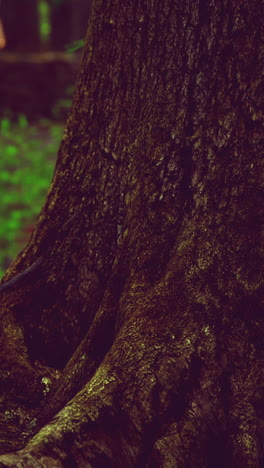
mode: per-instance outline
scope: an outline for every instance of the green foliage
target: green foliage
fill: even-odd
[[[72,85],[71,85],[66,88],[66,98],[64,99],[59,99],[53,108],[52,111],[53,116],[57,119],[58,119],[61,114],[62,114],[64,110],[69,111],[72,104],[72,95],[74,90],[74,86]]]
[[[69,85],[66,89],[66,97],[67,98],[58,100],[54,107],[53,106],[52,113],[53,115],[57,120],[62,113],[62,111],[69,111],[71,107],[72,103],[72,96],[74,91],[74,87],[73,85]]]
[[[0,277],[4,272],[6,259],[14,259],[25,244],[30,233],[24,234],[28,227],[34,225],[45,200],[54,170],[57,152],[62,134],[62,125],[44,119],[33,125],[29,125],[25,116],[19,115],[16,123],[12,123],[7,117],[0,119],[0,197],[1,201],[0,208]]]
[[[85,40],[84,39],[80,39],[80,40],[73,41],[72,43],[65,46],[66,51],[67,53],[71,53],[79,49],[83,48],[84,44],[85,44]]]
[[[1,134],[9,131],[11,125],[9,119],[7,118],[3,118],[0,122],[0,128]]]
[[[21,113],[18,117],[18,124],[20,128],[26,128],[28,125],[28,121],[26,116],[22,114],[21,116]]]
[[[39,20],[40,28],[40,35],[42,42],[47,42],[50,36],[51,31],[50,18],[50,9],[48,1],[44,0],[39,0],[38,3]]]
[[[62,99],[57,102],[57,103],[54,107],[52,111],[53,116],[57,119],[61,114],[62,111],[65,110],[69,110],[71,106],[72,102],[72,99]]]

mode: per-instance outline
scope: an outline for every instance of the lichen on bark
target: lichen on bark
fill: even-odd
[[[0,466],[76,466],[122,466],[235,467],[261,466],[264,460],[263,441],[263,214],[263,137],[260,98],[263,46],[263,32],[260,3],[256,0],[244,2],[209,2],[172,0],[139,2],[114,0],[110,3],[95,0],[89,26],[72,108],[58,155],[53,181],[35,231],[29,243],[8,271],[5,280],[22,271],[41,255],[44,259],[34,277],[25,277],[25,282],[2,296],[5,305],[3,355],[9,350],[15,361],[17,353],[15,340],[5,332],[22,326],[23,332],[19,337],[21,360],[14,366],[13,381],[23,360],[29,382],[42,389],[30,414],[33,422],[25,437],[30,440],[18,453],[0,456]],[[51,378],[50,392],[42,384]],[[29,393],[25,390],[25,409],[29,403]]]

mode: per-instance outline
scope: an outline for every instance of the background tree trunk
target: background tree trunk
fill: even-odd
[[[135,467],[261,467],[264,461],[263,406],[263,185],[263,117],[261,101],[263,80],[263,42],[262,5],[258,0],[224,2],[216,0],[209,2],[171,0],[138,2],[115,0],[108,2],[97,0],[93,4],[86,44],[72,108],[58,155],[53,181],[35,231],[29,243],[7,272],[1,289],[2,325],[1,362],[2,414],[1,427],[2,453],[20,448],[19,452],[0,457],[0,466],[22,466]],[[22,436],[14,440],[18,425]]]
[[[37,0],[28,0],[24,1],[18,0],[10,0],[6,1],[2,1],[1,8],[1,16],[3,21],[6,38],[6,51],[27,52],[31,52],[38,51],[40,47],[39,22],[38,13],[38,4]]]
[[[51,15],[51,41],[50,39],[51,48],[55,50],[65,50],[65,47],[73,41],[84,39],[87,28],[88,19],[91,0],[64,0],[60,2],[52,0],[49,0]]]

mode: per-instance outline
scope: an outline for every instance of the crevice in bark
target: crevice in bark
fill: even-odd
[[[261,22],[255,21],[261,9],[257,0],[240,5],[236,0],[227,3],[214,0],[208,5],[198,1],[108,2],[94,1],[94,22],[90,24],[72,111],[67,123],[51,188],[31,241],[7,272],[6,280],[16,276],[41,256],[46,260],[24,284],[3,292],[2,323],[3,356],[8,366],[15,366],[14,375],[1,368],[1,384],[8,383],[11,399],[21,391],[24,405],[34,392],[39,392],[39,414],[25,410],[26,437],[35,435],[20,453],[0,457],[0,466],[70,466],[130,468],[148,466],[211,468],[224,465],[236,468],[255,466],[263,461],[263,344],[263,241],[262,216],[263,168],[260,100],[261,70]],[[19,407],[8,430],[13,435]],[[51,383],[47,383],[41,391],[41,378],[49,375]],[[63,370],[61,375],[46,367],[47,363]]]

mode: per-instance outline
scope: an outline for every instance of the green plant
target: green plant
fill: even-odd
[[[12,122],[7,116],[0,120],[0,152],[1,156],[0,163],[0,197],[1,201],[0,208],[0,275],[2,276],[7,265],[20,251],[24,247],[43,204],[50,184],[54,169],[57,151],[61,138],[63,128],[62,124],[56,123],[46,120],[42,120],[30,126],[25,116],[19,115],[16,122]]]
[[[72,96],[74,91],[74,87],[73,85],[69,85],[66,89],[66,97],[63,99],[58,100],[56,104],[54,106],[52,110],[52,113],[55,118],[58,119],[61,114],[62,116],[62,111],[69,111],[72,104]]]
[[[80,40],[73,41],[71,44],[67,44],[65,47],[67,53],[70,53],[82,48],[83,48],[84,44],[85,44],[85,40],[84,39],[80,39]]]
[[[39,0],[38,3],[39,22],[39,26],[40,30],[39,31],[42,42],[47,42],[49,39],[51,31],[50,20],[50,9],[48,1],[44,0]]]

